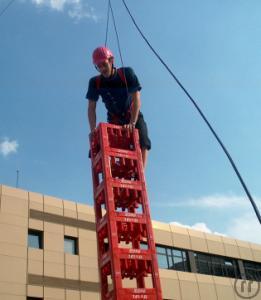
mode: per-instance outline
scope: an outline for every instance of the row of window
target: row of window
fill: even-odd
[[[242,277],[240,276],[239,267],[236,259],[233,259],[225,257],[210,255],[199,253],[194,253],[195,260],[198,273],[218,276],[229,277],[238,278]]]
[[[241,273],[240,275],[238,260],[236,259],[214,255],[195,252],[192,252],[194,256],[196,267],[196,272],[202,274],[236,278],[241,278]],[[156,246],[159,267],[165,269],[172,269],[180,271],[192,272],[191,271],[190,263],[188,255],[188,251],[170,247],[160,246]],[[250,280],[261,281],[261,264],[254,262],[243,261],[243,265],[245,272],[246,278]]]
[[[238,261],[235,259],[215,255],[199,253],[200,252],[192,252],[194,256],[197,273],[219,276],[237,278],[241,278]],[[163,269],[171,269],[181,271],[191,272],[191,263],[188,256],[188,251],[171,247],[161,246],[157,245],[156,249],[159,267]],[[243,261],[243,265],[245,272],[246,278],[252,280],[261,281],[261,264],[255,262]],[[34,248],[43,249],[43,232],[35,230],[28,230],[28,246]],[[78,246],[78,238],[68,236],[64,236],[64,252],[75,255],[79,255]],[[142,244],[142,248],[146,249],[148,245]]]
[[[186,252],[184,251],[173,248],[160,246],[156,246],[156,250],[158,259],[159,268],[168,269],[173,269],[181,271],[187,271],[187,272],[191,271],[190,268],[188,257]]]
[[[250,280],[261,281],[261,264],[256,263],[247,261],[245,261],[243,262],[246,275],[246,278]]]
[[[33,230],[29,230],[28,233],[28,247],[40,249],[43,249],[43,232],[41,231]],[[74,237],[64,236],[64,251],[67,253],[75,255],[78,255],[79,251],[78,250],[78,239]]]

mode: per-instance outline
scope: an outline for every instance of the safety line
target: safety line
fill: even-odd
[[[125,73],[124,65],[122,56],[122,52],[121,49],[119,36],[116,24],[114,13],[111,3],[111,0],[109,0],[109,4],[112,16],[114,28],[116,35],[117,39],[117,43],[120,55],[121,62],[122,66],[123,73],[124,75],[124,79],[126,80],[124,80],[126,88],[127,93],[128,95],[128,86]]]
[[[0,13],[0,17],[4,14],[7,9],[12,5],[10,4],[13,4],[15,0],[10,0],[12,1],[8,1],[10,2],[4,7]]]
[[[199,107],[196,102],[185,88],[174,74],[172,71],[156,51],[145,36],[137,24],[134,18],[127,5],[125,0],[122,0],[123,3],[126,9],[136,28],[149,47],[156,56],[165,67],[170,74],[178,84],[188,97],[195,107],[213,134],[219,144],[225,153],[233,168],[238,177],[238,178],[246,193],[252,205],[260,224],[261,224],[261,217],[259,211],[255,202],[250,193],[231,156],[219,137]]]
[[[108,0],[108,4],[107,17],[106,32],[105,43],[105,47],[107,46],[108,34],[109,26],[110,12],[110,3]]]

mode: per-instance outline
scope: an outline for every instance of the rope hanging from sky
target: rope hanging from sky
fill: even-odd
[[[108,1],[107,17],[106,31],[105,40],[105,47],[107,46],[108,36],[109,25],[110,13],[110,1]]]
[[[0,17],[4,14],[7,9],[13,4],[15,0],[10,0],[6,6],[0,11]]]
[[[213,128],[200,108],[196,102],[185,88],[178,79],[173,72],[156,51],[145,36],[136,22],[134,18],[127,5],[125,0],[122,0],[123,4],[125,7],[134,25],[140,34],[143,39],[157,58],[164,66],[172,77],[177,83],[187,96],[194,106],[214,136],[218,143],[221,147],[228,159],[240,182],[254,210],[260,224],[261,224],[261,217],[258,209],[256,204],[249,191],[242,177],[231,156],[223,143]],[[118,35],[116,25],[114,21],[115,32],[116,32],[119,50],[120,50],[119,38]],[[113,10],[112,11],[111,1],[109,0],[109,3],[111,10],[113,18],[114,19]],[[121,60],[122,60],[121,50],[120,52]],[[123,66],[123,60],[122,63]]]
[[[120,56],[122,68],[124,76],[124,81],[126,89],[127,95],[128,93],[128,86],[125,74],[124,64],[122,54],[120,43],[119,35],[118,32],[115,18],[113,9],[111,4],[111,0],[109,0],[108,3],[108,9],[110,9],[113,21],[114,29],[116,36],[117,40],[117,44]],[[107,24],[110,24],[109,23],[109,14],[108,12],[107,19]],[[108,35],[108,25],[107,26],[106,35],[107,37]]]

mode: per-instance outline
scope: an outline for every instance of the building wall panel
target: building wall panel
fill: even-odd
[[[22,284],[26,284],[27,264],[27,260],[22,258],[6,256],[2,255],[0,257],[0,264],[1,268],[0,275],[0,282],[15,283]]]
[[[33,297],[42,297],[46,300],[86,300],[100,300],[96,237],[93,207],[35,193],[7,187],[0,185],[0,299],[7,300],[11,299],[15,300],[26,299],[26,295]],[[261,262],[261,245],[241,241],[226,237],[209,234],[198,231],[159,222],[153,221],[156,242],[167,247],[174,247],[193,251],[231,257],[238,259]],[[234,290],[234,279],[172,270],[159,269],[164,299],[173,300],[240,300]],[[27,248],[28,228],[43,231],[44,249]],[[79,255],[64,253],[64,235],[78,238],[79,250]],[[253,300],[261,300],[261,294],[259,293]],[[133,286],[133,281],[128,283]]]

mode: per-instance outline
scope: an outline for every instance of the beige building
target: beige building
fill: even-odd
[[[99,281],[97,265],[96,234],[93,207],[2,185],[0,191],[0,300],[29,300],[38,299],[53,300],[57,299],[74,300],[99,300]],[[163,299],[172,300],[216,300],[261,299],[260,283],[261,279],[261,245],[184,228],[154,221],[153,225],[155,236],[163,295]]]

